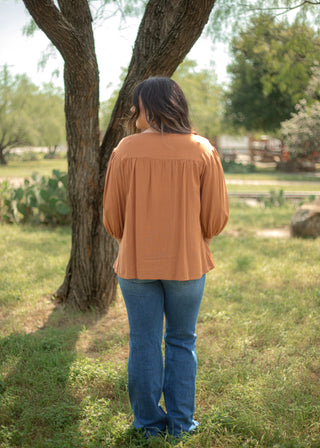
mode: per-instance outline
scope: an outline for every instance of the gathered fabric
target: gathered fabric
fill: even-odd
[[[222,231],[228,220],[229,213],[228,198],[223,171],[218,153],[208,140],[195,134],[174,134],[142,133],[124,138],[114,150],[108,165],[103,200],[103,222],[108,233],[119,241],[119,252],[114,264],[114,270],[123,279],[144,279],[189,280],[198,279],[214,267],[214,261],[207,242]]]

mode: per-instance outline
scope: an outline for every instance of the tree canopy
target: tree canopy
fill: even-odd
[[[320,60],[320,41],[319,34],[311,27],[297,20],[290,25],[287,20],[278,21],[272,16],[263,14],[251,20],[250,26],[232,41],[231,50],[233,57],[233,62],[228,66],[228,70],[231,75],[231,83],[227,98],[226,114],[229,120],[235,125],[242,125],[248,130],[274,131],[279,128],[282,121],[289,118],[297,103],[304,95],[315,63]]]
[[[39,136],[38,141],[40,146],[48,147],[50,152],[54,152],[56,147],[65,143],[66,139],[65,127],[64,106],[63,107],[64,101],[63,94],[60,89],[55,87],[51,84],[45,84],[37,95],[38,117],[38,122]]]
[[[190,111],[190,117],[196,131],[209,139],[213,139],[221,132],[221,121],[223,114],[223,104],[222,97],[223,91],[222,87],[218,85],[216,76],[214,70],[204,69],[197,70],[197,65],[196,61],[186,60],[178,67],[172,78],[178,82],[185,94],[187,99]]]

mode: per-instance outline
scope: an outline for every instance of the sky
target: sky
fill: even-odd
[[[38,31],[31,37],[24,36],[22,31],[24,26],[29,22],[30,17],[23,4],[22,0],[0,0],[0,69],[6,64],[13,75],[26,73],[33,83],[40,86],[44,83],[52,82],[58,86],[63,87],[63,61],[59,53],[55,51],[55,56],[50,58],[44,70],[38,67],[42,55],[47,49],[50,42],[42,31]],[[94,29],[96,51],[100,74],[100,101],[107,100],[112,91],[119,86],[119,77],[123,68],[127,67],[130,61],[133,46],[139,23],[139,19],[128,19],[119,30],[120,20],[119,16],[113,16]],[[226,44],[215,44],[215,49],[208,38],[200,37],[190,52],[187,57],[196,61],[199,69],[213,69],[216,74],[219,83],[227,82],[226,66],[230,61]],[[57,69],[61,70],[58,78],[52,76],[53,72]]]

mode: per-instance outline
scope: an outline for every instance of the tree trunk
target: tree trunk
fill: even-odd
[[[117,245],[103,228],[101,216],[101,192],[99,180],[99,76],[94,45],[90,11],[86,0],[59,0],[60,12],[55,6],[52,0],[24,0],[26,5],[33,18],[59,50],[64,59],[65,105],[66,127],[68,150],[68,188],[72,217],[72,244],[70,258],[63,283],[55,294],[58,300],[69,304],[83,310],[93,307],[106,308],[115,297],[117,283],[112,267],[116,253]]]
[[[7,165],[7,162],[4,156],[4,149],[0,144],[0,165]]]
[[[90,13],[87,0],[58,0],[59,11],[52,0],[23,0],[26,6],[36,22],[62,54],[65,62],[65,105],[68,151],[69,195],[72,213],[72,249],[64,281],[56,294],[59,300],[75,306],[83,310],[93,307],[106,308],[115,297],[117,282],[112,267],[117,251],[117,243],[106,233],[102,223],[102,200],[107,163],[113,149],[124,135],[123,120],[130,108],[132,91],[137,82],[154,75],[162,75],[171,76],[200,35],[207,21],[215,0],[149,0],[139,30],[127,76],[120,93],[101,147],[99,149],[99,125],[98,120],[99,98],[99,77],[93,39]]]
[[[105,308],[114,298],[116,290],[116,280],[112,269],[113,261],[116,255],[116,244],[106,233],[101,221],[101,197],[99,183],[99,124],[98,119],[99,99],[99,83],[97,66],[91,67],[88,73],[77,72],[77,77],[75,82],[74,68],[65,63],[65,104],[68,150],[69,193],[72,215],[72,245],[70,259],[63,284],[55,294],[60,301],[65,301],[83,310],[92,307]],[[88,94],[88,84],[90,89]]]

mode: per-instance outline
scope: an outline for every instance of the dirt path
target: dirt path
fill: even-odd
[[[281,229],[262,229],[258,230],[256,234],[258,237],[269,238],[290,238],[291,234],[290,233],[290,228],[287,226]]]

